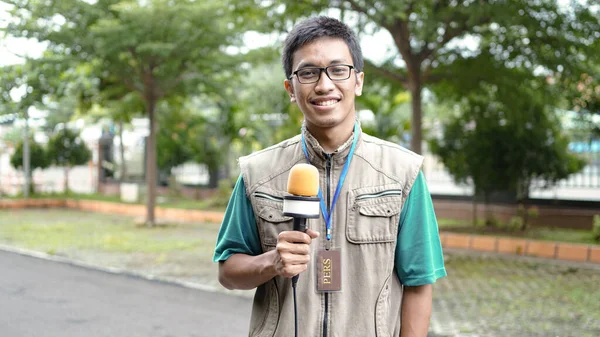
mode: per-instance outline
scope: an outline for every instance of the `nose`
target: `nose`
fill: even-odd
[[[334,90],[335,89],[335,85],[331,79],[328,76],[324,70],[321,70],[320,78],[316,84],[315,88],[315,92],[320,93],[330,92]]]

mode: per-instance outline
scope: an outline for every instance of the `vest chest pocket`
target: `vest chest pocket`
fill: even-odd
[[[358,244],[377,243],[394,242],[397,237],[399,218],[403,200],[401,187],[395,186],[383,186],[357,189],[349,193],[349,209],[347,226],[346,231],[347,240],[352,243]]]
[[[293,230],[293,217],[283,215],[283,197],[279,196],[274,193],[255,192],[254,194],[258,219],[258,227],[262,243],[266,246],[274,247],[277,243],[279,233],[283,231]]]

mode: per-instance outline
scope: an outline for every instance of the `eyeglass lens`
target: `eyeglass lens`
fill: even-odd
[[[320,78],[321,70],[325,70],[329,78],[334,81],[339,80],[345,80],[349,78],[351,71],[351,67],[347,65],[337,65],[335,66],[330,66],[325,68],[311,67],[304,68],[297,71],[297,76],[301,83],[308,83],[317,82]]]

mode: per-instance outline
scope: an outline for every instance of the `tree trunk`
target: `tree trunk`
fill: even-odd
[[[220,176],[219,178],[219,172],[220,170],[218,165],[213,166],[215,167],[210,167],[213,165],[209,166],[209,188],[217,188]]]
[[[529,217],[526,200],[522,200],[523,211],[522,218],[523,219],[520,230],[523,231],[524,231],[527,229],[528,225]]]
[[[520,187],[521,191],[519,191],[518,199],[520,199],[521,204],[523,208],[523,212],[522,217],[523,221],[520,228],[521,232],[526,230],[528,226],[529,216],[529,212],[527,207],[529,196],[529,192],[531,184],[529,180],[525,180]]]
[[[474,191],[472,200],[473,204],[473,215],[472,222],[473,226],[477,226],[477,217],[478,219],[477,212],[477,195]]]
[[[410,145],[412,151],[421,154],[422,152],[422,88],[420,83],[412,83],[411,86],[411,106],[412,110],[411,131],[411,141]]]
[[[224,147],[224,156],[225,160],[223,161],[224,169],[224,173],[221,179],[225,179],[230,180],[231,178],[231,168],[230,164],[232,161],[235,162],[235,158],[231,158],[231,152],[230,150],[232,141],[228,140],[226,145]]]
[[[67,194],[69,193],[69,165],[67,164],[65,164],[64,171],[64,193]]]
[[[490,227],[493,226],[493,215],[491,210],[490,201],[490,197],[489,193],[485,192],[484,193],[484,199],[485,217],[485,221],[486,225]]]
[[[155,224],[155,204],[156,192],[157,178],[156,139],[155,100],[151,99],[147,99],[147,111],[149,119],[149,135],[147,138],[147,144],[146,149],[147,153],[146,160],[146,174],[147,196],[147,208],[146,225],[152,228]]]
[[[29,132],[29,128],[28,113],[26,108],[24,112],[25,122],[24,138],[23,149],[23,163],[24,177],[25,179],[23,189],[23,194],[24,198],[29,198],[31,183],[32,185],[30,162],[30,155]]]
[[[119,134],[118,134],[120,145],[119,151],[120,153],[120,160],[121,164],[120,169],[120,181],[122,182],[127,180],[127,168],[124,155],[123,133],[124,122],[121,119],[119,122]]]

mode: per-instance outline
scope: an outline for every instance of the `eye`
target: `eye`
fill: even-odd
[[[303,78],[312,78],[316,76],[318,76],[319,69],[315,68],[307,68],[299,70],[298,71],[297,75]]]
[[[344,66],[337,66],[329,69],[329,70],[332,74],[341,75],[339,74],[344,74],[346,73],[348,68]]]

